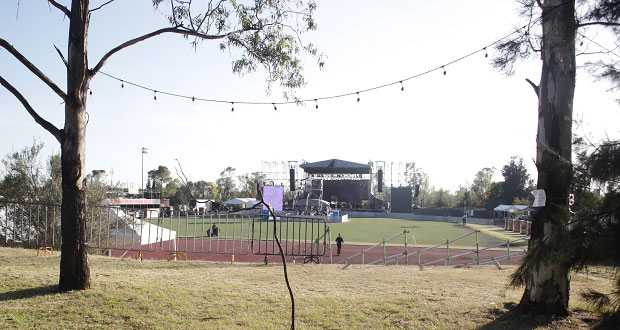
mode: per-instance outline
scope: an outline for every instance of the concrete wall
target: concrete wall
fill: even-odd
[[[445,222],[462,223],[462,217],[446,216],[419,215],[407,213],[385,213],[363,212],[348,212],[349,217],[370,218],[391,218],[411,220],[434,221]],[[467,217],[467,223],[490,225],[494,225],[494,219],[477,218],[473,217]]]

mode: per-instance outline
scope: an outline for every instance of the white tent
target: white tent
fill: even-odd
[[[512,213],[516,211],[521,211],[526,212],[534,210],[532,209],[528,206],[524,205],[504,205],[502,204],[493,209],[495,210],[493,211],[500,212],[505,212]]]
[[[249,208],[259,203],[259,201],[255,199],[251,198],[234,198],[223,202],[223,204],[228,205],[239,205],[243,207],[244,208]]]

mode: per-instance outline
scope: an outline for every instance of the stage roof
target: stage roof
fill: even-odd
[[[329,174],[336,173],[359,174],[371,174],[371,166],[367,164],[363,164],[340,160],[338,159],[333,159],[310,163],[306,163],[299,166],[307,173],[312,174]]]

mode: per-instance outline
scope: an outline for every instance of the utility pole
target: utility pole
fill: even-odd
[[[141,151],[142,161],[142,169],[141,180],[142,198],[144,198],[144,184],[143,180],[144,176],[144,154],[148,154],[148,148],[144,147],[143,146]]]

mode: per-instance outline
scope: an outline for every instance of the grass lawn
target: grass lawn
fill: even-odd
[[[346,243],[357,243],[374,244],[408,229],[407,244],[414,245],[413,237],[415,234],[415,244],[424,246],[428,246],[445,243],[447,239],[453,239],[474,230],[454,223],[383,218],[352,218],[346,223],[327,223],[332,231],[331,238],[334,242],[339,232],[341,233]],[[166,218],[159,222],[160,226],[177,231],[179,236],[206,236],[208,231],[212,224],[218,224],[220,232],[220,237],[226,236],[230,239],[243,237],[248,239],[248,231],[252,230],[248,224],[247,217],[242,220],[233,216],[218,218]],[[279,225],[278,230],[281,240],[295,235],[308,233],[309,237],[315,237],[317,232],[323,232],[325,227],[316,224],[312,235],[312,228],[289,222],[288,227]],[[480,247],[484,247],[501,243],[506,241],[497,237],[481,232],[478,236]],[[469,236],[449,244],[455,247],[476,247],[476,234]],[[253,229],[256,239],[261,231],[264,237],[270,235],[273,227],[270,221],[268,225],[264,222],[261,228],[257,223]],[[404,244],[405,240],[403,235],[389,242],[389,244]],[[158,224],[157,220],[151,220],[152,223]],[[522,246],[527,242],[521,242]]]
[[[58,282],[59,254],[36,257],[35,251],[15,248],[0,248],[0,329],[290,329],[290,300],[283,278],[281,265],[243,264],[238,263],[139,261],[91,255],[92,288],[87,291],[56,293],[55,286]],[[572,274],[570,307],[572,314],[564,319],[519,314],[514,307],[522,293],[522,289],[507,289],[506,284],[513,267],[482,266],[467,268],[428,267],[384,266],[289,264],[289,276],[295,297],[296,329],[303,329],[516,329],[590,329],[598,324],[598,316],[579,296],[588,287],[608,292],[612,290],[612,275],[607,269],[597,268],[588,273]]]
[[[350,222],[342,223],[335,223],[329,224],[332,230],[332,241],[336,238],[339,232],[342,234],[344,240],[349,243],[356,242],[374,243],[381,242],[383,238],[388,238],[398,233],[408,230],[407,238],[408,244],[414,244],[412,235],[415,235],[415,240],[418,245],[434,245],[446,242],[446,239],[452,239],[472,231],[472,229],[455,223],[410,220],[386,218],[351,218]],[[479,245],[483,247],[497,244],[503,242],[492,236],[483,233],[479,233]],[[450,244],[453,246],[465,246],[472,247],[476,245],[476,236],[473,234]],[[404,244],[405,240],[403,235],[389,242],[392,244]]]

